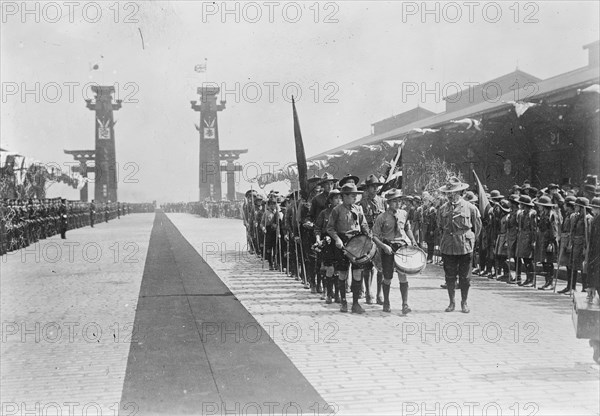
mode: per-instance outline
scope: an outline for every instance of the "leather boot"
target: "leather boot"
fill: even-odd
[[[449,305],[445,310],[445,312],[451,312],[455,310],[455,282],[448,282],[447,280],[447,289],[449,297]]]

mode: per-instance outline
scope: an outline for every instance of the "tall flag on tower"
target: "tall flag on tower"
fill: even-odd
[[[294,97],[292,96],[294,131],[295,144],[299,184],[301,196],[306,199],[308,198],[308,171],[306,158],[304,148],[300,127],[295,104]]]

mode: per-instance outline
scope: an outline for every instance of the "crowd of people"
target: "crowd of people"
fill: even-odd
[[[204,218],[233,218],[242,219],[242,207],[243,201],[221,201],[217,202],[213,201],[204,201],[202,202],[188,202],[168,203],[161,205],[161,209],[165,212],[170,213],[189,213],[200,216]]]
[[[271,270],[285,271],[327,303],[340,303],[340,312],[348,312],[346,293],[352,292],[352,313],[364,313],[359,301],[364,297],[367,304],[380,304],[386,312],[390,312],[390,285],[394,276],[399,278],[403,314],[409,313],[407,274],[394,266],[394,255],[402,247],[411,246],[418,247],[426,253],[426,263],[433,263],[438,256],[446,277],[443,286],[448,292],[449,302],[446,312],[455,310],[455,291],[460,289],[462,313],[470,312],[467,302],[471,273],[501,282],[526,287],[537,286],[537,274],[544,275],[545,283],[536,288],[543,290],[556,290],[559,267],[566,268],[566,286],[558,293],[571,294],[579,282],[591,301],[600,286],[600,190],[595,175],[588,175],[581,186],[572,186],[567,180],[559,186],[553,183],[542,189],[535,188],[527,181],[521,185],[515,185],[504,195],[498,190],[489,191],[484,186],[469,191],[469,185],[452,176],[440,189],[415,195],[406,195],[399,189],[391,189],[381,194],[383,183],[374,175],[370,175],[360,185],[358,176],[348,175],[338,180],[326,172],[322,177],[308,179],[308,196],[296,191],[284,196],[272,190],[265,198],[252,189],[246,192],[243,213],[249,251],[262,258]],[[354,262],[347,250],[348,241],[359,235],[365,235],[376,246],[376,255],[367,262]],[[376,292],[371,286],[376,275]],[[541,274],[536,268],[541,263]]]
[[[62,239],[66,239],[66,231],[88,226],[94,227],[95,223],[108,221],[135,212],[145,212],[151,204],[137,204],[117,202],[98,203],[67,200],[59,197],[48,199],[31,199],[27,200],[15,199],[0,199],[0,255],[24,248],[41,240],[60,234]]]

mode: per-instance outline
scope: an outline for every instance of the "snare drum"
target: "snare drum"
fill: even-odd
[[[375,255],[377,248],[372,238],[366,235],[356,235],[347,242],[344,248],[344,253],[347,258],[349,258],[352,263],[356,265],[362,265],[371,261]]]
[[[398,249],[395,253],[394,258],[395,268],[399,271],[406,274],[411,275],[417,274],[421,272],[425,269],[427,262],[427,256],[425,252],[419,248],[414,246],[405,246]]]

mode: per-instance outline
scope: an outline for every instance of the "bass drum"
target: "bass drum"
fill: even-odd
[[[346,244],[344,249],[344,253],[354,265],[362,265],[367,263],[373,259],[376,253],[377,248],[372,238],[363,234],[352,237]]]
[[[425,252],[418,247],[410,246],[404,246],[397,250],[394,257],[395,267],[397,270],[408,275],[413,275],[418,274],[425,269],[427,262],[427,256]]]

